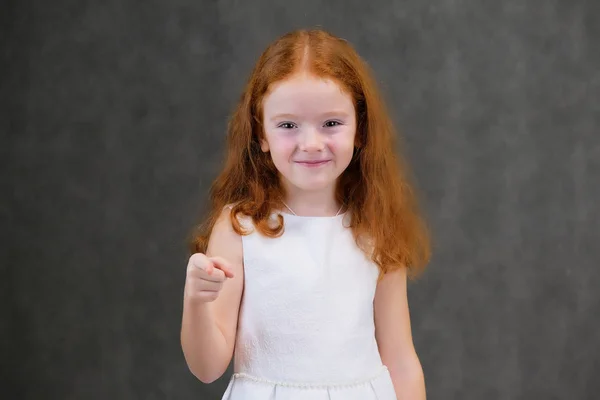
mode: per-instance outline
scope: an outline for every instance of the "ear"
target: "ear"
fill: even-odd
[[[260,146],[262,151],[264,152],[268,152],[269,150],[269,146],[268,142],[264,139],[261,139],[260,142]]]

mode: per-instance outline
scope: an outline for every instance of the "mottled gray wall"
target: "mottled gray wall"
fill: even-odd
[[[2,313],[2,390],[18,399],[219,399],[229,375],[209,386],[201,384],[187,370],[179,344],[181,299],[186,257],[184,239],[207,195],[208,187],[220,165],[226,119],[257,56],[267,43],[291,28],[320,25],[351,41],[375,71],[406,144],[434,235],[435,253],[428,274],[410,287],[415,342],[424,367],[430,399],[594,399],[600,391],[600,294],[600,65],[600,3],[582,0],[558,1],[327,1],[267,2],[162,0],[152,1],[4,1],[1,10],[1,138]]]

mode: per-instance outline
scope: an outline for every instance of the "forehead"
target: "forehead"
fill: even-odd
[[[353,109],[353,101],[350,95],[344,91],[342,87],[333,80],[325,78],[320,78],[305,74],[298,74],[272,85],[264,100],[264,109],[265,113],[277,112],[283,109],[313,109],[322,112],[324,108],[341,107],[347,109]]]

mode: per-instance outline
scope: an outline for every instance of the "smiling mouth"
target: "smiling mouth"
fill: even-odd
[[[316,160],[314,161],[296,161],[296,163],[304,166],[311,167],[316,167],[324,165],[331,161],[332,160]]]

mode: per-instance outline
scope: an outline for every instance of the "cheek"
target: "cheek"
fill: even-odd
[[[335,140],[330,143],[330,148],[333,153],[338,157],[344,159],[351,158],[353,154],[354,150],[354,135],[346,135],[348,136],[338,139],[340,140]]]
[[[273,158],[279,160],[285,160],[291,157],[294,151],[295,143],[290,138],[282,137],[270,137],[270,150]]]

